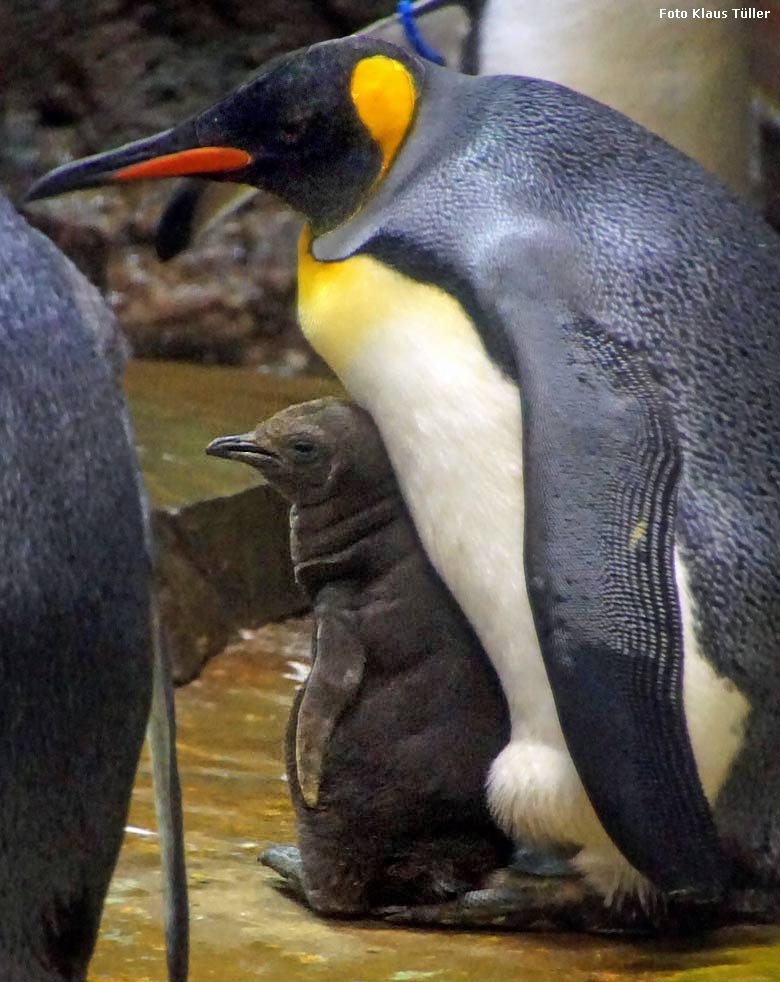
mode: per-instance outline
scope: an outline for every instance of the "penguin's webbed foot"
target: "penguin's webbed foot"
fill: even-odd
[[[439,904],[385,908],[371,913],[391,923],[425,927],[451,927],[461,929],[495,929],[525,931],[562,930],[607,933],[646,933],[652,930],[651,922],[640,912],[615,911],[605,906],[603,898],[590,888],[582,878],[575,877],[527,875],[507,868],[493,874],[484,888],[470,891],[453,900]]]
[[[258,858],[258,862],[277,873],[282,879],[285,890],[302,902],[307,903],[302,880],[302,862],[300,852],[297,846],[290,844],[275,844],[267,847]]]
[[[649,925],[622,912],[618,915],[606,908],[602,898],[593,892],[580,877],[530,875],[505,868],[492,874],[484,888],[467,892],[455,899],[424,905],[396,905],[367,910],[364,914],[397,925],[477,929],[532,930],[578,930],[612,932],[643,932],[650,930]],[[271,845],[259,856],[259,861],[281,877],[284,891],[303,904],[312,906],[303,886],[301,855],[297,847],[292,845]]]
[[[384,906],[363,913],[392,924],[421,927],[447,927],[461,929],[494,929],[525,931],[558,930],[630,935],[698,933],[732,923],[780,923],[780,888],[744,886],[732,890],[719,909],[707,911],[695,906],[657,904],[651,912],[630,900],[611,908],[581,877],[532,875],[509,868],[493,872],[483,888],[469,891],[456,898],[437,903]],[[298,847],[290,845],[271,845],[258,859],[282,878],[284,891],[299,901],[311,907],[302,883],[302,863]]]

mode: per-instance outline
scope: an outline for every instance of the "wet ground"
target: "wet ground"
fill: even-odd
[[[626,942],[562,935],[523,935],[412,930],[386,927],[376,923],[337,923],[320,920],[274,889],[275,875],[259,866],[255,858],[267,843],[293,841],[293,824],[281,757],[282,735],[294,689],[305,668],[308,639],[305,621],[266,628],[213,660],[200,680],[177,693],[180,759],[183,783],[192,916],[191,982],[247,982],[258,979],[276,982],[517,982],[773,982],[780,979],[780,929],[730,929],[698,944]],[[144,762],[137,781],[126,841],[107,904],[90,979],[114,982],[162,982],[165,978],[160,919],[159,878],[148,763]]]

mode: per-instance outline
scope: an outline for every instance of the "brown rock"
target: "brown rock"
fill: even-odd
[[[177,510],[159,510],[154,513],[154,529],[157,546],[158,595],[176,682],[182,684],[198,676],[205,662],[223,649],[238,626],[250,628],[306,610],[308,603],[295,583],[289,555],[287,507],[278,495],[261,486],[229,497],[208,500]]]

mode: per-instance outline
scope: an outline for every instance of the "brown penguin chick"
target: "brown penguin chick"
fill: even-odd
[[[509,857],[510,844],[493,824],[486,807],[484,788],[489,765],[509,736],[508,712],[498,680],[470,626],[427,559],[405,507],[378,432],[367,413],[338,399],[325,399],[290,407],[246,435],[216,439],[206,452],[248,463],[291,502],[291,549],[297,578],[312,599],[315,621],[312,672],[295,701],[286,736],[286,765],[296,815],[305,895],[312,908],[332,914],[353,914],[395,903],[413,904],[439,901],[469,889]]]

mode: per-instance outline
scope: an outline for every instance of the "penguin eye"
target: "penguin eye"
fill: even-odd
[[[289,123],[278,130],[277,135],[280,142],[287,145],[295,145],[300,139],[303,132],[303,127],[295,123]]]
[[[311,460],[315,458],[317,454],[317,445],[312,441],[304,437],[296,437],[291,439],[288,444],[288,448],[292,455],[301,460]]]
[[[296,114],[287,116],[280,121],[276,128],[276,135],[279,142],[285,145],[293,145],[298,143],[302,140],[309,129],[312,121],[311,114],[308,110],[302,110]]]

